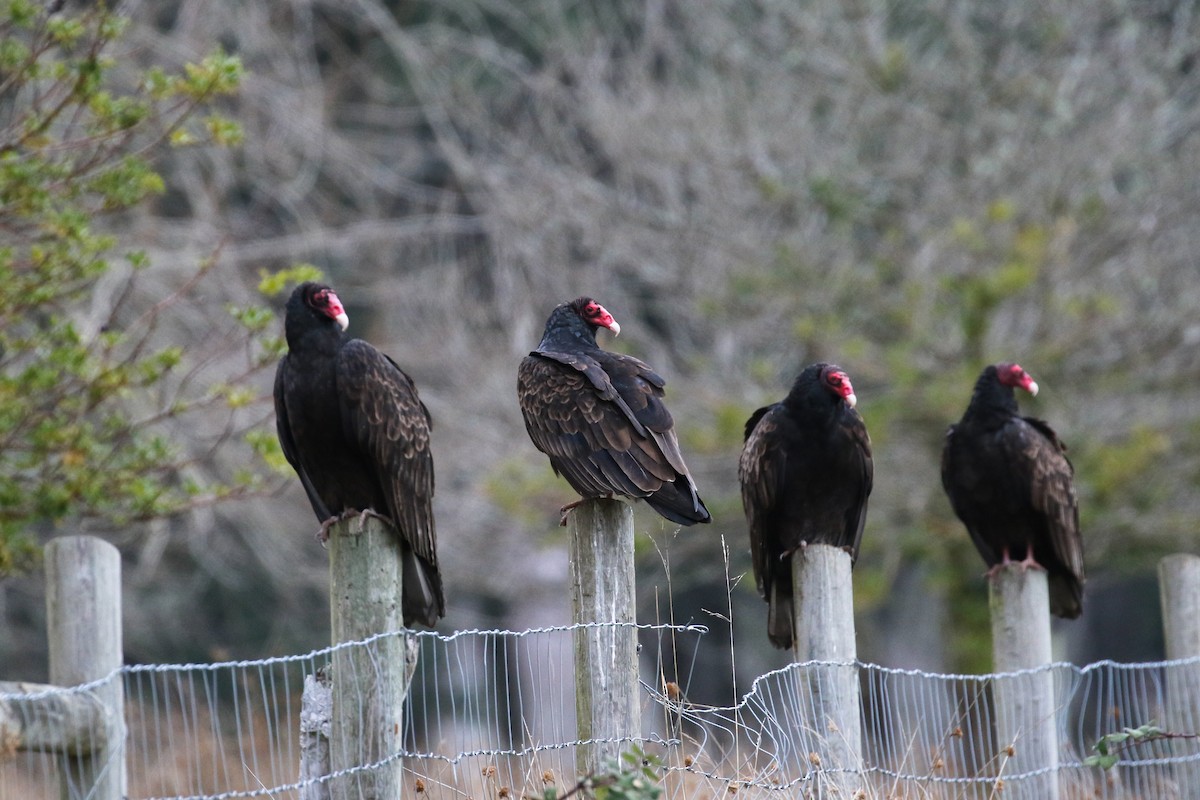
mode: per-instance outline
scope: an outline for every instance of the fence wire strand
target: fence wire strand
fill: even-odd
[[[313,797],[312,787],[402,760],[406,790],[445,798],[543,797],[548,787],[566,793],[577,781],[575,718],[572,625],[521,632],[393,633],[296,656],[213,664],[137,665],[82,687],[0,694],[0,720],[17,720],[15,731],[0,725],[0,800],[31,800],[60,797],[59,780],[79,784],[77,763],[60,755],[16,749],[16,730],[29,742],[64,722],[57,698],[86,693],[112,679],[124,682],[127,736],[112,757],[128,764],[130,800],[206,800]],[[1063,663],[1004,675],[957,675],[893,669],[855,662],[794,664],[759,676],[736,705],[714,706],[688,700],[705,627],[649,625],[639,627],[643,731],[620,742],[657,757],[665,797],[816,797],[833,788],[866,798],[950,798],[966,800],[1039,796],[1036,782],[1050,775],[1066,798],[1183,798],[1200,796],[1200,745],[1194,737],[1156,739],[1122,751],[1119,765],[1106,771],[1083,763],[1099,738],[1150,722],[1178,735],[1200,733],[1200,659],[1138,664],[1102,662],[1082,668]],[[304,688],[346,647],[362,651],[373,674],[357,675],[361,687],[397,666],[383,659],[395,637],[406,637],[419,651],[405,706],[401,750],[330,776],[301,778],[300,756],[312,725],[302,720]],[[1057,767],[1015,772],[1011,753],[1023,744],[998,739],[995,691],[1002,683],[1018,694],[1048,679],[1053,681],[1053,719],[1059,750]],[[822,762],[819,755],[842,732],[817,721],[817,697],[848,671],[856,675],[861,693],[862,771]],[[84,751],[89,736],[103,736],[101,720],[90,734],[85,727],[75,748]]]

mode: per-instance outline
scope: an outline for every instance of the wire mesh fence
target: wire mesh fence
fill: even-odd
[[[640,626],[643,728],[622,741],[656,758],[664,795],[669,798],[851,796],[870,798],[1040,798],[1045,779],[1054,780],[1064,798],[1183,798],[1200,796],[1200,721],[1195,689],[1200,659],[1140,664],[1100,663],[1081,668],[1065,664],[1005,675],[945,675],[860,664],[795,664],[760,676],[737,705],[719,707],[690,702],[687,689],[694,656],[704,643],[702,626]],[[419,652],[401,725],[403,749],[386,759],[402,763],[405,791],[435,798],[543,797],[550,787],[564,794],[578,782],[571,626],[524,631],[468,631],[451,635],[395,633],[340,647],[363,648],[380,673],[405,668],[374,657],[390,637],[408,637]],[[301,754],[314,739],[301,698],[333,660],[331,649],[304,655],[244,662],[126,667],[109,679],[123,681],[126,699],[125,732],[93,731],[94,736],[123,735],[129,798],[312,798],[330,777],[301,778]],[[1020,775],[1010,767],[1022,738],[1003,742],[995,736],[997,686],[1007,682],[1011,694],[1046,678],[1053,680],[1059,752],[1058,766]],[[834,670],[856,670],[861,686],[862,771],[832,768],[817,756],[839,731],[814,720],[812,699]],[[60,780],[73,780],[62,756],[17,749],[0,725],[0,799],[58,798]],[[43,693],[0,693],[1,717],[19,720],[25,736],[64,725],[63,712]],[[1100,737],[1149,722],[1176,736],[1144,742],[1121,753],[1119,765],[1106,771],[1083,763]],[[88,736],[81,733],[72,750],[86,752]],[[348,772],[368,771],[380,765],[363,763]],[[62,694],[86,694],[87,687],[62,690]]]

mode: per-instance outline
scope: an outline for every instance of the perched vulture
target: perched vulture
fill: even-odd
[[[663,402],[665,380],[642,361],[630,356],[606,351],[597,346],[595,334],[601,326],[618,335],[620,327],[605,308],[587,296],[557,306],[549,316],[539,346],[521,361],[518,371],[518,397],[527,430],[535,446],[548,456],[555,473],[565,478],[583,498],[614,497],[642,498],[664,518],[684,526],[711,520],[681,454],[671,416]],[[580,501],[562,507],[564,525],[566,512]]]
[[[432,627],[444,613],[444,600],[436,553],[435,529],[431,505],[434,488],[434,474],[430,443],[430,417],[411,378],[375,347],[343,332],[349,322],[338,296],[327,286],[309,282],[296,287],[286,306],[285,330],[289,351],[278,364],[274,388],[277,430],[283,453],[298,475],[321,526],[320,539],[327,539],[329,526],[344,516],[372,512],[387,519],[400,539],[403,562],[402,614],[406,625],[415,621]]]
[[[856,560],[873,482],[873,464],[870,441],[863,420],[854,408],[856,399],[849,376],[836,365],[817,363],[804,368],[783,400],[755,411],[745,425],[745,444],[738,462],[743,504],[748,523],[753,566],[758,589],[768,603],[768,637],[774,646],[785,649],[793,647],[793,596],[791,554],[808,544],[825,544],[843,548]]]
[[[1065,455],[1066,447],[1051,428],[1041,420],[1019,416],[1013,389],[1018,386],[1036,396],[1038,387],[1030,375],[1017,364],[1002,363],[986,367],[976,382],[971,401],[960,422],[948,429],[942,455],[942,483],[957,516],[961,519],[991,572],[1013,561],[1047,570],[1052,614],[1073,619],[1081,615],[1084,574],[1082,544],[1072,466]]]

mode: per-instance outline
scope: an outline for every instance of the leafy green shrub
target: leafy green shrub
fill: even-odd
[[[252,491],[261,485],[263,470],[249,466],[223,481],[209,481],[197,467],[216,445],[231,440],[271,460],[278,445],[261,429],[265,413],[250,421],[243,410],[256,398],[245,379],[277,358],[283,344],[265,335],[272,315],[263,308],[217,309],[224,322],[213,338],[188,347],[173,343],[160,330],[215,264],[214,255],[150,303],[133,291],[133,280],[153,270],[144,251],[125,250],[103,224],[165,190],[150,158],[167,147],[236,145],[241,136],[237,124],[207,109],[216,97],[236,91],[243,71],[239,60],[218,51],[175,72],[155,66],[138,72],[115,53],[128,21],[101,2],[84,11],[50,12],[41,1],[0,0],[0,503],[0,574],[29,566],[36,551],[33,530],[68,519],[118,526]],[[223,423],[203,453],[188,452],[170,433],[190,425],[197,414],[224,414]],[[223,369],[213,383],[214,346],[243,354],[241,367]],[[111,308],[94,299],[102,279],[112,293]]]

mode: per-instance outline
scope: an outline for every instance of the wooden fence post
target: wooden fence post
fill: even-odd
[[[633,513],[631,506],[617,500],[590,499],[577,506],[569,515],[570,567],[573,619],[576,624],[605,623],[628,623],[623,626],[578,628],[574,633],[577,730],[579,740],[613,740],[638,736],[638,677],[635,599]],[[620,742],[604,741],[582,746],[577,755],[577,766],[582,776],[591,773],[620,758]]]
[[[811,710],[814,729],[810,744],[810,760],[814,753],[821,770],[814,785],[819,797],[852,797],[862,785],[861,694],[858,677],[856,640],[853,613],[852,558],[843,548],[813,543],[797,549],[792,556],[792,571],[795,622],[794,657],[797,662],[814,661],[851,662],[841,665],[821,665],[808,668],[805,692],[806,708]]]
[[[119,550],[100,539],[88,536],[70,536],[53,539],[45,549],[50,682],[56,686],[69,687],[113,676],[111,680],[91,690],[106,708],[105,735],[99,737],[85,754],[63,754],[60,759],[61,795],[65,800],[122,800],[127,792],[123,677],[115,673],[123,664],[120,564]]]
[[[1200,658],[1200,556],[1188,554],[1174,554],[1161,559],[1158,569],[1167,660]],[[1187,665],[1168,667],[1166,671],[1166,685],[1167,699],[1164,726],[1168,732],[1192,734],[1200,733],[1200,662]],[[1200,766],[1193,762],[1175,765],[1174,774],[1180,797],[1200,797]],[[1177,740],[1170,743],[1172,755],[1179,756],[1193,755],[1197,752],[1195,740]]]
[[[1030,800],[1059,800],[1059,748],[1053,671],[1048,670],[992,680],[997,742],[1002,751],[996,755],[1000,778],[1004,780],[1003,798],[1026,798]],[[1052,662],[1047,572],[1012,564],[996,571],[989,581],[989,599],[993,644],[993,670],[998,673],[1036,669]],[[1040,770],[1050,771],[1031,778],[1015,781],[1008,776]]]
[[[384,636],[369,645],[335,649],[331,669],[332,703],[329,750],[331,773],[392,759],[374,769],[357,772],[329,782],[332,800],[397,800],[402,790],[402,760],[394,757],[403,747],[403,707],[413,658],[406,635]],[[333,644],[362,640],[376,634],[402,630],[402,564],[398,537],[386,522],[374,517],[354,517],[331,526],[328,544],[330,565],[332,633]]]

